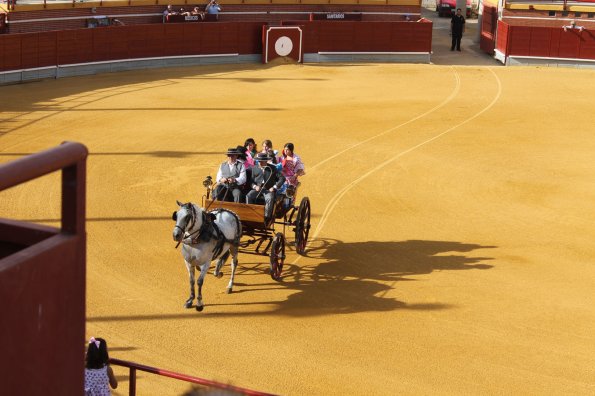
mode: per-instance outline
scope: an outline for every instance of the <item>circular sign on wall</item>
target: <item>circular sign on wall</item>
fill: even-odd
[[[290,54],[293,49],[293,44],[292,40],[288,37],[286,36],[282,36],[277,39],[275,43],[275,52],[280,56],[286,56]]]

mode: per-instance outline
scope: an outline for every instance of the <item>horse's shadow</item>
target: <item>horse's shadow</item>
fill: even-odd
[[[308,257],[317,259],[320,263],[313,265],[304,264],[297,260],[286,259],[282,281],[276,287],[274,283],[262,284],[241,283],[236,290],[240,292],[255,292],[278,287],[285,287],[296,291],[285,300],[267,303],[277,305],[267,313],[294,316],[309,316],[374,311],[388,311],[398,309],[432,310],[447,309],[449,305],[440,303],[424,304],[409,304],[387,296],[390,291],[396,288],[401,281],[413,281],[415,276],[433,273],[435,271],[449,271],[493,268],[484,262],[493,259],[489,257],[472,257],[464,254],[475,250],[495,247],[458,242],[413,240],[397,242],[380,242],[376,241],[348,243],[328,239],[315,241],[307,252]],[[239,279],[247,275],[255,275],[266,268],[265,264],[246,268],[238,274]]]

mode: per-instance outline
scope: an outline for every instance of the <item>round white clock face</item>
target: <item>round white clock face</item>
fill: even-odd
[[[286,56],[290,54],[293,48],[293,44],[291,39],[290,38],[286,36],[281,36],[283,37],[278,38],[275,43],[275,52],[280,56]]]

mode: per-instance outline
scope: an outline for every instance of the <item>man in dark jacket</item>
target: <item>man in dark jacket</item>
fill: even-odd
[[[465,30],[465,18],[462,16],[460,7],[458,8],[455,15],[451,18],[451,32],[452,40],[451,51],[454,51],[456,45],[457,51],[461,51],[460,45],[462,36]]]
[[[278,189],[282,187],[285,181],[285,177],[277,170],[275,166],[267,163],[271,158],[267,153],[260,153],[254,158],[258,165],[252,168],[252,190],[246,195],[246,202],[249,204],[254,204],[260,201],[264,200],[265,204],[265,219],[267,222],[272,218],[273,203]]]

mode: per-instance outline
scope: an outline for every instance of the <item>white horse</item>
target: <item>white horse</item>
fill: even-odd
[[[183,244],[181,251],[189,274],[190,288],[190,295],[185,304],[185,308],[191,308],[195,297],[194,281],[195,281],[195,268],[200,268],[200,275],[197,281],[198,293],[196,309],[201,312],[205,306],[202,300],[202,287],[205,276],[210,268],[211,262],[219,257],[214,273],[219,279],[222,275],[221,268],[231,253],[232,257],[232,265],[231,278],[227,287],[227,294],[232,292],[235,273],[238,262],[238,247],[242,232],[240,220],[236,214],[226,209],[218,209],[211,212],[207,212],[191,202],[183,204],[176,200],[179,207],[178,211],[173,213],[173,219],[176,223],[173,232],[173,240]]]

